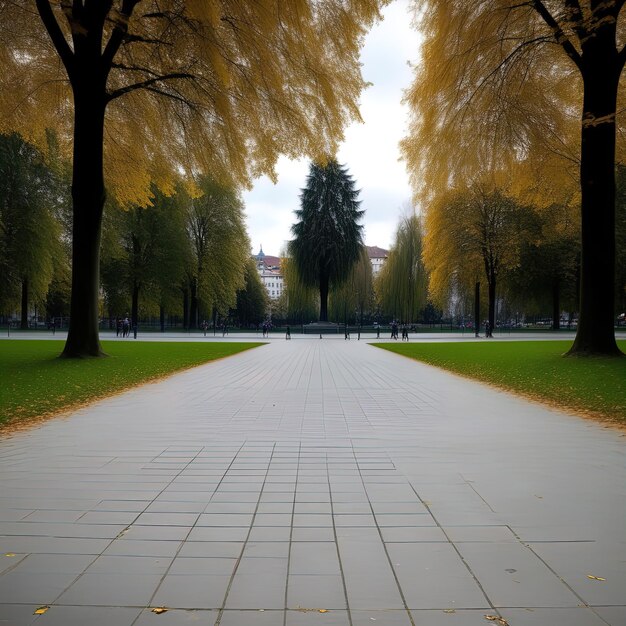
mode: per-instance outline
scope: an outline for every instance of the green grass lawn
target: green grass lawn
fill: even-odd
[[[531,398],[564,408],[626,424],[626,358],[566,358],[562,356],[571,346],[572,341],[522,341],[518,342],[450,343],[381,343],[377,346],[417,360],[527,396]],[[626,352],[626,341],[617,341],[620,349]]]
[[[228,356],[263,344],[250,342],[232,343],[103,341],[102,346],[108,357],[99,359],[57,359],[63,348],[64,341],[12,340],[2,340],[0,347],[0,424],[56,413],[89,402],[154,379],[216,359]]]

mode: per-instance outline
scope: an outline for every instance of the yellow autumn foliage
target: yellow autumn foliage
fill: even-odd
[[[244,186],[263,173],[273,176],[275,163],[280,154],[293,158],[307,155],[315,157],[334,152],[343,135],[343,127],[360,117],[357,100],[364,83],[360,73],[359,52],[365,33],[379,16],[379,7],[389,0],[259,0],[251,3],[238,0],[149,0],[102,3],[98,0],[84,0],[84,11],[105,10],[102,59],[109,41],[127,28],[107,79],[108,101],[105,126],[104,165],[106,186],[124,206],[149,204],[151,181],[167,194],[173,190],[176,178],[207,172],[224,184]],[[51,9],[70,58],[90,26],[60,0],[17,0],[0,4],[0,132],[17,131],[44,150],[46,129],[53,126],[67,155],[72,151],[73,102],[68,74],[40,18],[39,11]]]

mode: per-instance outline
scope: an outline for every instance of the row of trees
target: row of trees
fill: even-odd
[[[354,225],[360,216],[354,194],[342,199],[341,184],[337,190],[333,169],[342,173],[344,183],[352,183],[345,171],[332,163],[325,169],[313,165],[302,199],[302,209],[296,213],[301,221],[293,229],[296,236],[283,263],[286,286],[283,298],[274,308],[274,314],[294,321],[313,320],[325,291],[315,279],[323,267],[334,266],[327,310],[329,320],[362,323],[364,319],[394,319],[406,322],[422,321],[437,309],[447,317],[468,318],[474,310],[474,323],[479,326],[485,316],[495,328],[497,303],[506,318],[532,316],[551,317],[554,330],[559,328],[563,309],[577,317],[580,279],[580,235],[575,206],[553,204],[545,207],[524,204],[502,189],[478,184],[440,196],[429,206],[424,220],[413,211],[401,218],[389,257],[378,276],[373,281],[369,259]],[[626,311],[626,166],[618,167],[617,240],[618,271],[615,280],[616,314]],[[350,249],[358,251],[348,271],[337,273]],[[352,220],[352,237],[345,236],[346,229],[325,226]],[[302,273],[296,253],[304,252],[308,276]],[[333,261],[333,252],[338,248],[343,256]]]
[[[264,318],[267,306],[267,295],[248,252],[250,247],[245,227],[242,201],[237,193],[207,177],[199,177],[192,193],[179,184],[169,196],[153,187],[151,206],[123,206],[109,199],[103,218],[101,279],[104,314],[112,319],[129,313],[134,325],[140,315],[159,315],[163,329],[166,315],[182,317],[186,328],[198,328],[203,320],[232,315],[242,324],[258,323]],[[59,158],[55,169],[45,161],[39,151],[16,135],[0,136],[0,312],[21,309],[21,327],[28,328],[27,314],[34,304],[51,318],[69,314],[71,229],[69,215],[67,168]]]

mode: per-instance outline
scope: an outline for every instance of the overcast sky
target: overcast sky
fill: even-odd
[[[366,211],[364,220],[366,244],[389,248],[392,242],[399,216],[410,202],[411,194],[404,163],[399,161],[398,143],[405,133],[407,110],[400,103],[404,89],[408,87],[413,76],[408,61],[415,62],[418,56],[419,39],[416,31],[412,29],[407,0],[396,0],[384,10],[384,20],[374,27],[369,34],[362,52],[363,74],[365,80],[374,84],[361,94],[361,114],[365,123],[351,125],[346,131],[346,138],[338,154],[339,162],[346,165],[361,192],[362,208]],[[257,180],[253,189],[244,193],[249,234],[254,254],[262,243],[264,253],[278,256],[287,240],[291,239],[290,228],[295,219],[293,210],[299,206],[299,196],[308,172],[308,161],[292,161],[282,158],[277,165],[278,181],[275,186],[266,176]]]

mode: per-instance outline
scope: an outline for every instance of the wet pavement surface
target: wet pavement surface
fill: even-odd
[[[623,432],[537,405],[359,342],[327,339],[274,340],[268,345],[141,387],[0,441],[0,624],[56,626],[175,626],[190,624],[233,626],[481,626],[489,623],[514,626],[624,626],[626,622],[626,438]]]

